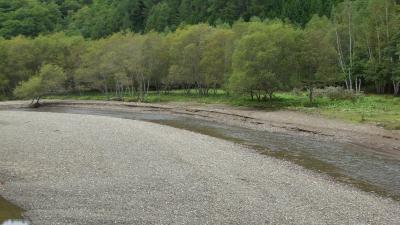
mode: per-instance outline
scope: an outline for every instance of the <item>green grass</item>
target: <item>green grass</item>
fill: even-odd
[[[9,99],[7,97],[0,94],[0,101],[6,101]]]
[[[228,105],[249,107],[267,111],[285,109],[305,112],[313,114],[318,114],[326,117],[339,119],[355,123],[372,123],[387,129],[400,130],[400,98],[387,95],[366,95],[354,101],[346,100],[339,100],[333,101],[326,98],[317,98],[313,104],[310,104],[308,98],[305,94],[298,96],[291,93],[276,93],[272,102],[261,102],[253,101],[247,96],[227,96],[222,90],[215,94],[211,94],[207,97],[198,95],[194,93],[187,95],[182,91],[178,90],[167,94],[158,94],[154,92],[150,93],[147,99],[147,103],[174,102],[186,102],[210,104],[224,104]],[[64,99],[87,100],[108,100],[106,95],[96,92],[89,92],[82,95],[76,94],[70,94],[59,96],[52,96],[46,98],[50,99]],[[132,102],[137,101],[136,97],[123,96],[123,98],[109,97],[113,100],[129,101]]]
[[[362,98],[355,103],[348,102],[344,101],[340,102],[335,102],[328,104],[324,107],[321,108],[321,114],[327,116],[351,121],[355,122],[368,123],[374,123],[385,128],[395,130],[400,130],[400,98],[395,98],[392,96],[383,96],[371,95]]]

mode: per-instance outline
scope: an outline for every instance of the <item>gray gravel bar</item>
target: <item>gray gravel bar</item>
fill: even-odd
[[[98,116],[28,112],[0,111],[0,194],[25,209],[25,216],[34,224],[217,224],[400,224],[400,204],[390,199],[384,199],[332,181],[325,177],[287,162],[267,157],[233,143],[187,131],[145,122]]]

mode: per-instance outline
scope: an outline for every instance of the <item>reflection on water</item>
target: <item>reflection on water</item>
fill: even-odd
[[[4,199],[0,197],[0,224],[3,225],[28,225],[28,222],[22,220],[22,209],[12,204]]]
[[[323,140],[315,138],[282,133],[264,131],[260,131],[222,124],[189,117],[162,114],[154,112],[148,113],[142,113],[101,109],[91,109],[56,107],[44,107],[33,111],[40,111],[66,113],[98,115],[129,119],[148,121],[183,129],[243,144],[256,149],[264,154],[281,159],[288,160],[304,167],[330,176],[338,181],[353,185],[363,190],[376,193],[383,196],[390,197],[396,200],[400,200],[400,161],[368,150],[361,146],[345,143]]]

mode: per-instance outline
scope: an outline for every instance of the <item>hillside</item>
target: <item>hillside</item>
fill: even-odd
[[[287,19],[296,24],[303,25],[307,23],[314,14],[330,16],[332,7],[339,0],[275,0],[271,1],[257,0],[206,0],[84,0],[0,0],[0,36],[11,37],[19,35],[34,36],[43,33],[66,31],[75,34],[79,33],[88,38],[98,38],[107,36],[115,32],[126,30],[130,30],[135,32],[175,30],[181,24],[194,24],[205,22],[212,24],[227,23],[231,24],[235,21],[241,19],[248,21],[253,17],[258,17],[262,19],[269,18]]]

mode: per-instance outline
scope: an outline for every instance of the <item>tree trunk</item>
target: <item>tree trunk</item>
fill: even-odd
[[[376,28],[377,39],[378,55],[378,61],[380,64],[382,60],[381,45],[381,39],[378,25]]]
[[[378,94],[382,94],[386,91],[385,90],[386,83],[381,81],[375,81],[376,89]]]
[[[356,77],[355,82],[355,91],[356,93],[360,93],[361,91],[361,87],[362,79],[358,77]]]
[[[260,91],[256,92],[256,97],[258,102],[262,101],[261,100],[261,96],[259,92]]]
[[[355,92],[358,93],[358,78],[356,77],[354,85],[355,85]]]
[[[150,78],[149,80],[148,78],[147,83],[145,94],[145,99],[146,101],[149,93],[150,83]]]
[[[29,107],[32,108],[39,108],[40,106],[40,102],[39,104],[40,98],[41,97],[33,97],[32,101],[31,102]]]
[[[158,95],[160,95],[160,92],[161,86],[157,80],[156,85],[156,90]]]
[[[369,59],[372,60],[374,58],[372,49],[370,43],[369,39],[370,38],[366,37],[367,42],[368,50]]]
[[[108,89],[108,86],[105,82],[104,87],[104,91],[107,97],[107,100],[111,99],[109,97]]]
[[[107,100],[110,100],[108,90],[107,79],[105,75],[101,75],[101,78],[104,83],[103,84],[104,92],[106,95],[107,96]]]
[[[3,86],[1,89],[2,91],[2,93],[5,97],[7,95],[6,90]]]
[[[399,94],[400,88],[400,81],[394,81],[393,79],[394,92],[394,96],[397,96]]]
[[[315,88],[311,87],[309,89],[309,97],[310,103],[313,103],[314,98],[313,94],[315,93],[313,93],[314,89]]]
[[[139,83],[139,91],[138,95],[139,99],[139,102],[142,102],[143,98],[142,100],[143,90],[143,83],[141,80]]]
[[[389,8],[387,0],[385,0],[385,11],[386,27],[386,31],[387,39],[389,42],[390,38],[389,19]]]
[[[353,45],[352,28],[352,4],[350,0],[349,2],[350,6],[349,7],[349,16],[348,14],[349,20],[349,57],[349,66],[348,71],[349,89],[352,90],[353,90],[352,80],[352,76],[353,58]]]
[[[343,56],[343,52],[340,38],[336,21],[335,19],[335,28],[336,40],[338,55],[339,64],[342,71],[345,76],[347,71],[346,66],[344,62]],[[346,81],[346,87],[348,88],[347,78]]]
[[[377,94],[380,94],[381,90],[381,89],[380,85],[378,81],[375,82],[376,90]]]

